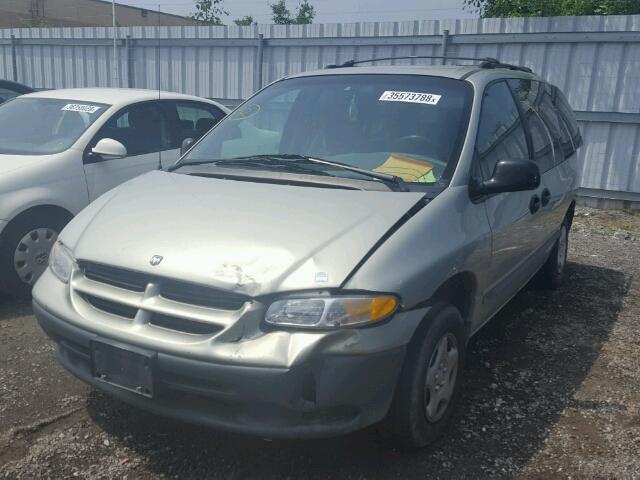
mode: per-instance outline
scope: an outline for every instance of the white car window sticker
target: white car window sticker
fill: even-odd
[[[92,114],[101,108],[101,107],[93,105],[79,104],[67,104],[61,109],[64,111],[71,111],[87,113]]]
[[[418,103],[430,105],[437,105],[441,98],[441,95],[417,92],[397,91],[386,91],[380,96],[379,101],[389,101],[413,103]]]

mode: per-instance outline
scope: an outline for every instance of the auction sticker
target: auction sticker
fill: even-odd
[[[437,95],[433,94],[416,92],[398,91],[386,91],[380,96],[379,101],[389,101],[413,103],[418,103],[430,105],[437,105],[442,95]]]
[[[92,105],[80,104],[67,104],[61,109],[64,111],[72,111],[93,114],[102,107]]]

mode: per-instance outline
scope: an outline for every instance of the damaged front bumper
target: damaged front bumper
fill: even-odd
[[[79,314],[68,286],[62,284],[47,270],[34,290],[34,312],[42,328],[58,345],[58,360],[75,376],[101,390],[128,403],[161,415],[215,428],[268,437],[319,437],[347,433],[380,421],[386,414],[390,405],[408,341],[426,311],[399,312],[390,322],[371,328],[321,332],[249,329],[242,334],[225,335],[233,326],[205,341],[168,342],[161,332],[156,337],[140,327],[125,328],[117,322],[110,322],[99,315],[90,318]],[[144,396],[105,382],[94,376],[91,363],[91,341],[117,342],[120,346],[145,349],[154,353],[153,397]]]

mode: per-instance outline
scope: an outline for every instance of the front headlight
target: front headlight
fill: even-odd
[[[56,277],[65,283],[68,283],[75,265],[75,261],[69,249],[63,245],[60,241],[56,241],[49,255],[49,266]]]
[[[378,295],[372,296],[356,295],[348,296],[301,298],[292,298],[275,301],[268,309],[265,318],[267,323],[274,325],[283,326],[315,328],[334,328],[360,326],[381,321],[392,315],[398,307],[398,299],[391,295]]]

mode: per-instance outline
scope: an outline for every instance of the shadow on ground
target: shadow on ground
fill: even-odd
[[[32,315],[31,302],[27,300],[19,300],[13,299],[0,293],[0,322],[13,320],[17,317]]]
[[[553,293],[528,289],[522,292],[470,342],[461,404],[448,435],[426,450],[415,452],[402,452],[380,440],[373,428],[340,438],[309,441],[269,441],[207,430],[174,422],[136,410],[94,391],[89,398],[89,413],[99,426],[145,458],[149,469],[156,474],[178,475],[182,478],[225,477],[242,478],[308,477],[409,478],[497,475],[520,470],[540,448],[565,407],[590,409],[613,408],[617,406],[575,401],[574,394],[596,359],[617,319],[628,284],[628,277],[618,271],[570,262],[563,288]]]

